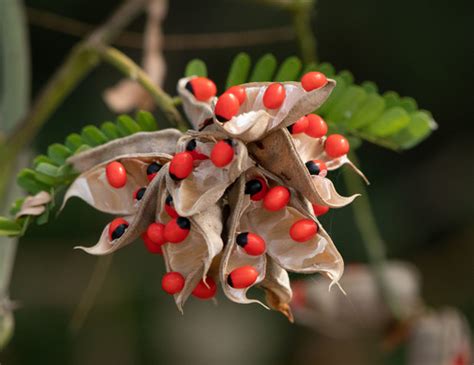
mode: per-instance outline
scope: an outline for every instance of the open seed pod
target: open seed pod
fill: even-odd
[[[284,86],[285,94],[283,102],[278,108],[272,109],[266,108],[264,104],[264,95],[269,86],[276,83],[262,82],[250,83],[239,85],[245,90],[245,100],[240,106],[238,113],[227,121],[219,120],[219,117],[214,114],[214,123],[220,127],[223,132],[230,136],[240,139],[245,142],[251,142],[261,139],[266,135],[276,129],[286,127],[305,115],[312,112],[321,106],[328,97],[337,83],[333,80],[328,80],[326,85],[318,89],[311,91],[305,91],[299,82],[285,82],[279,83]],[[216,105],[215,99],[213,102],[213,109]]]
[[[206,277],[213,261],[222,252],[223,244],[221,236],[222,232],[222,214],[221,207],[217,204],[211,204],[203,212],[186,218],[182,217],[174,218],[177,219],[184,219],[189,227],[189,232],[183,241],[175,243],[169,242],[163,245],[163,252],[167,270],[169,272],[178,272],[184,277],[185,281],[184,288],[174,296],[177,307],[182,312],[183,305],[200,280],[206,281]],[[165,180],[162,180],[158,195],[158,207],[156,211],[155,221],[164,224],[166,224],[173,220],[165,210],[166,198],[169,194],[167,185]],[[168,174],[169,164],[163,168],[163,174]]]
[[[267,290],[267,298],[272,307],[284,312],[290,318],[289,311],[287,305],[291,295],[291,291],[288,285],[287,279],[280,269],[302,273],[312,273],[319,272],[330,278],[334,284],[341,277],[343,270],[343,262],[342,258],[329,237],[309,209],[309,204],[300,197],[295,191],[291,191],[291,197],[287,203],[278,210],[272,211],[267,210],[266,200],[272,194],[267,192],[265,198],[259,199],[261,191],[248,191],[257,179],[261,186],[271,188],[282,185],[282,180],[259,168],[254,168],[247,171],[235,184],[229,194],[229,203],[232,213],[229,219],[228,241],[225,248],[221,262],[221,281],[225,293],[230,299],[239,303],[249,303],[257,301],[246,297],[247,290],[254,285],[260,284]],[[254,279],[249,285],[242,287],[237,287],[229,277],[235,269],[244,266],[252,266],[257,274]],[[301,240],[290,232],[302,221],[308,222],[313,225],[313,231]],[[260,250],[250,247],[259,243],[264,248]],[[271,267],[267,269],[267,260],[272,260]]]
[[[177,181],[169,175],[167,177],[167,186],[173,198],[174,207],[180,216],[191,216],[203,211],[208,207],[216,203],[223,195],[226,189],[245,171],[254,165],[254,161],[249,158],[246,147],[240,140],[227,140],[227,137],[221,133],[215,132],[204,132],[198,133],[190,131],[178,141],[177,148],[177,152],[190,151],[190,145],[194,144],[191,153],[195,153],[194,164],[193,170],[189,176],[181,180]],[[234,154],[231,161],[225,167],[217,167],[209,157],[217,142],[225,140],[230,144]]]
[[[358,195],[354,195],[349,197],[344,197],[338,194],[333,184],[325,175],[324,170],[318,175],[311,175],[305,163],[297,149],[289,132],[285,129],[280,129],[273,132],[263,139],[248,145],[249,152],[254,159],[263,167],[279,177],[283,180],[285,184],[302,193],[312,203],[337,208],[350,204]],[[306,157],[307,151],[302,151],[306,154],[302,157]]]
[[[157,168],[169,162],[172,156],[165,154],[159,154],[155,153],[153,156],[146,154],[130,154],[113,160],[122,164],[126,172],[126,184],[120,188],[116,188],[110,185],[108,180],[106,171],[109,161],[99,164],[84,172],[76,178],[66,193],[63,203],[63,207],[71,197],[78,197],[85,201],[96,209],[103,212],[118,215],[127,215],[134,214],[142,204],[142,201],[137,201],[134,196],[136,191],[141,188],[146,188],[149,183],[147,174],[147,170],[151,164],[156,164]],[[148,187],[144,195],[149,194]],[[76,160],[80,162],[80,154]]]
[[[212,124],[213,112],[211,105],[212,98],[206,101],[201,101],[196,98],[193,94],[187,87],[189,87],[189,82],[195,77],[188,77],[178,80],[177,91],[181,98],[184,111],[193,126],[197,130],[201,130],[207,126],[207,125]]]
[[[156,209],[156,199],[160,184],[164,179],[165,171],[160,171],[147,187],[146,191],[139,203],[139,205],[134,215],[125,216],[117,229],[121,229],[115,237],[116,232],[110,228],[114,221],[108,224],[104,229],[99,240],[94,246],[90,247],[77,246],[76,248],[81,249],[90,254],[97,255],[102,255],[109,254],[131,243],[139,237],[154,220]]]
[[[453,308],[446,308],[439,311],[428,313],[420,318],[414,323],[410,336],[408,346],[408,365],[426,364],[435,365],[468,365],[472,364],[473,359],[473,351],[471,333],[468,322],[461,312]]]

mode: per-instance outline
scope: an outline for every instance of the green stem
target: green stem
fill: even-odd
[[[316,63],[318,62],[317,55],[316,39],[313,33],[311,25],[311,19],[316,0],[295,0],[292,7],[289,8],[292,14],[293,25],[295,30],[302,58],[305,64]]]
[[[176,109],[173,98],[153,83],[153,82],[149,77],[136,63],[123,53],[112,47],[102,47],[98,49],[100,55],[104,60],[112,65],[125,75],[138,82],[152,95],[157,105],[165,114],[170,122],[184,132],[188,130],[190,126],[186,123],[177,109]]]
[[[355,222],[364,243],[366,252],[378,286],[384,299],[393,315],[397,319],[401,319],[401,313],[398,301],[387,284],[383,268],[386,261],[386,250],[384,241],[378,229],[365,186],[363,182],[358,176],[348,169],[343,169],[343,177],[349,193],[353,194],[358,193],[362,194],[352,204]],[[350,153],[350,159],[354,164],[359,165],[359,161],[354,153]]]

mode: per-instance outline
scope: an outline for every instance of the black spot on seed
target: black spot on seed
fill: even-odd
[[[262,183],[258,180],[256,179],[248,181],[245,185],[245,194],[248,194],[253,195],[259,193],[262,189],[263,188]]]
[[[187,90],[194,95],[194,91],[190,81],[188,81],[185,86],[186,91]]]
[[[125,232],[128,227],[128,224],[122,224],[117,227],[116,228],[113,232],[111,236],[113,241],[121,237]]]
[[[319,165],[317,164],[313,161],[309,161],[305,164],[308,170],[311,175],[319,175],[320,171]]]
[[[152,174],[157,173],[161,170],[162,166],[162,165],[156,162],[153,162],[148,166],[146,171],[147,175],[151,175]]]
[[[232,287],[234,287],[231,277],[231,275],[228,275],[227,280],[228,285]]]
[[[240,233],[236,238],[236,242],[239,246],[244,247],[247,245],[248,241],[248,232],[243,232],[245,233]]]
[[[146,189],[147,188],[143,187],[139,189],[136,194],[136,200],[139,201],[142,199],[145,193]]]
[[[232,147],[233,145],[233,143],[231,139],[225,139],[224,142],[228,144],[228,145]]]
[[[224,123],[228,122],[228,119],[222,116],[216,114],[216,117],[219,122]]]
[[[173,203],[173,199],[171,195],[168,195],[165,200],[165,204],[168,205],[170,205],[170,207]]]
[[[175,175],[170,172],[169,173],[170,177],[175,181],[180,181],[184,179],[179,178]]]
[[[192,151],[196,149],[197,144],[195,139],[193,139],[189,141],[186,147],[187,152],[188,151]]]
[[[178,217],[176,223],[177,221],[177,224],[181,229],[188,230],[191,228],[191,224],[189,220],[190,219],[188,219],[184,217]]]
[[[291,125],[287,127],[287,129],[290,133],[291,135],[293,132],[293,125]]]

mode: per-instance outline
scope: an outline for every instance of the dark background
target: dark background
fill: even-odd
[[[424,300],[433,307],[456,306],[474,323],[474,225],[474,157],[472,105],[474,46],[472,34],[473,8],[468,0],[438,1],[401,0],[394,2],[371,0],[347,1],[319,0],[313,21],[320,60],[333,63],[337,70],[349,69],[358,81],[373,80],[382,91],[393,90],[416,99],[421,107],[432,111],[440,129],[415,149],[399,154],[365,143],[359,152],[362,168],[371,181],[369,193],[380,229],[387,243],[389,256],[415,263],[422,274]],[[219,306],[192,299],[186,304],[184,317],[176,310],[173,300],[160,290],[160,281],[164,268],[161,258],[148,254],[140,242],[114,254],[112,266],[91,313],[78,333],[72,334],[67,326],[90,278],[97,258],[71,249],[77,243],[93,244],[109,218],[99,214],[81,202],[74,199],[57,219],[44,226],[32,228],[20,242],[10,295],[22,305],[16,313],[16,330],[12,342],[0,358],[3,364],[94,364],[105,363],[128,364],[319,364],[328,359],[338,365],[338,347],[333,344],[322,347],[321,358],[302,358],[302,348],[309,342],[329,343],[313,332],[288,323],[283,316],[254,305],[235,305],[219,295]],[[246,1],[194,1],[172,0],[163,29],[168,34],[217,32],[264,28],[292,24],[287,12]],[[66,101],[43,128],[34,145],[37,153],[87,124],[96,124],[114,117],[101,98],[102,91],[122,78],[117,71],[105,65],[94,71]],[[296,43],[290,41],[239,49],[165,52],[168,69],[166,90],[172,94],[187,62],[197,56],[208,63],[209,76],[222,86],[231,60],[237,52],[244,50],[255,58],[268,52],[274,53],[279,60],[298,53]],[[34,95],[49,78],[78,38],[31,25],[30,34]],[[53,12],[92,24],[100,24],[120,2],[109,0],[87,2],[80,0],[27,0],[26,6]],[[323,219],[346,262],[365,261],[366,256],[349,207],[331,213]],[[373,363],[404,364],[397,354],[389,354]],[[121,49],[139,61],[139,50]],[[142,29],[144,17],[130,27],[138,32]],[[344,191],[341,178],[336,177],[339,190]]]

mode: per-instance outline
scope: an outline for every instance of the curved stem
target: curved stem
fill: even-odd
[[[290,9],[292,13],[293,23],[299,46],[302,58],[305,64],[314,63],[318,63],[317,52],[316,38],[313,33],[311,26],[311,17],[315,4],[315,0],[296,0]]]
[[[382,296],[393,315],[396,319],[401,319],[400,305],[397,299],[393,294],[389,285],[387,284],[383,269],[386,259],[386,250],[384,241],[378,229],[365,186],[363,182],[358,176],[348,169],[343,169],[343,178],[350,194],[360,193],[361,195],[352,204],[353,211],[356,224],[363,241],[374,276]],[[354,164],[359,165],[359,161],[354,153],[350,153],[350,158]]]

